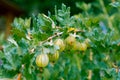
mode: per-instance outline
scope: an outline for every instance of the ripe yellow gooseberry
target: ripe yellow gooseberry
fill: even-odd
[[[66,45],[71,46],[72,46],[76,43],[76,39],[73,35],[69,35],[65,40]]]
[[[74,44],[72,49],[75,50],[79,50],[81,45],[80,42],[76,41],[76,43]]]
[[[80,46],[79,50],[81,51],[85,51],[87,48],[87,47],[86,43],[81,43]]]
[[[57,50],[56,53],[52,54],[49,54],[49,60],[52,62],[57,61],[59,57],[59,52]]]
[[[61,39],[56,39],[54,42],[55,45],[59,46],[60,49],[58,50],[61,52],[65,49],[65,45],[63,40]]]
[[[48,65],[49,59],[47,54],[41,54],[37,56],[36,59],[36,63],[38,67],[46,67]]]
[[[85,39],[84,43],[85,42],[88,48],[89,46],[90,48],[90,43],[91,41],[89,38]]]

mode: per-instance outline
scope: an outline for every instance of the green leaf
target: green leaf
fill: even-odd
[[[31,22],[31,18],[27,19],[25,19],[24,22],[24,27],[26,28],[30,28]]]
[[[16,46],[17,48],[18,46],[17,42],[13,39],[9,37],[8,40],[10,42]]]
[[[3,52],[1,50],[0,52],[0,59],[4,58],[5,56]]]
[[[16,41],[18,41],[22,38],[26,38],[25,32],[22,31],[22,30],[15,28],[13,28],[12,31],[13,34],[14,32],[13,36]]]
[[[58,11],[56,9],[55,12],[56,20],[58,21],[61,27],[66,26],[66,27],[71,26],[73,26],[74,22],[70,16],[70,7],[67,8],[66,5],[62,4],[61,10],[60,8]]]
[[[110,3],[111,6],[116,7],[120,7],[120,2],[114,2]]]

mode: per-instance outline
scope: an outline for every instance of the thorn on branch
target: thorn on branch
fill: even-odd
[[[33,52],[34,54],[35,49],[33,48],[29,51],[31,55]]]
[[[25,67],[25,65],[23,63],[21,67],[22,67],[23,70]]]

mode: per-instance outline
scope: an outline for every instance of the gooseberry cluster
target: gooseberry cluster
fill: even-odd
[[[39,54],[36,58],[36,63],[38,67],[46,67],[47,66],[49,62],[54,62],[58,60],[59,58],[59,53],[63,52],[65,50],[73,50],[82,51],[86,51],[89,46],[90,48],[90,44],[88,43],[90,43],[90,39],[88,39],[88,38],[83,41],[85,42],[80,43],[82,42],[77,41],[76,36],[77,35],[71,34],[64,39],[56,38],[58,39],[54,40],[53,44],[58,46],[60,48],[53,54]]]

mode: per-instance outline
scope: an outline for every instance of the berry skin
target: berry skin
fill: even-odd
[[[49,54],[49,60],[52,62],[54,62],[58,60],[59,58],[59,52],[57,50],[56,53],[52,54]]]
[[[61,39],[56,39],[54,42],[55,45],[59,46],[60,49],[58,50],[61,52],[65,49],[65,45],[63,40]]]
[[[86,43],[81,43],[80,46],[79,50],[82,51],[86,51],[87,47]]]
[[[72,46],[76,43],[76,39],[73,35],[69,35],[65,40],[66,45]]]
[[[36,59],[36,65],[39,67],[46,67],[48,65],[49,59],[47,54],[41,54],[37,56]]]
[[[72,49],[75,50],[79,50],[81,45],[80,42],[76,41],[76,43],[74,44]]]
[[[90,43],[91,41],[89,38],[85,39],[84,43],[85,42],[88,48],[89,46],[90,48]]]

